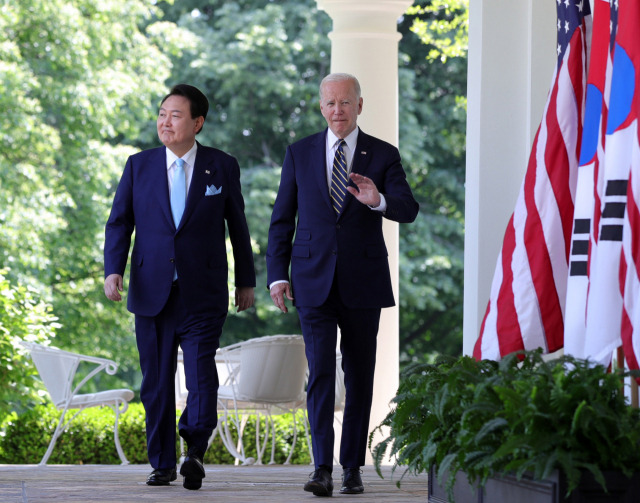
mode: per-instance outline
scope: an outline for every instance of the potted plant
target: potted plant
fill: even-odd
[[[394,471],[401,465],[410,473],[430,472],[430,487],[444,486],[449,500],[458,503],[469,501],[499,501],[500,483],[517,483],[550,485],[553,498],[539,501],[589,501],[584,492],[595,489],[602,494],[621,492],[610,501],[626,501],[620,494],[635,492],[635,499],[640,493],[637,487],[640,470],[640,410],[628,406],[621,380],[629,374],[568,356],[552,360],[543,359],[541,350],[509,355],[499,362],[475,360],[467,356],[457,358],[441,357],[433,364],[412,364],[403,374],[393,409],[378,428],[389,435],[372,449],[374,463],[380,475],[380,466],[390,453],[394,461]],[[616,490],[608,478],[613,477],[622,488]],[[515,501],[510,488],[508,501]],[[430,490],[430,501],[446,501],[446,499],[433,499]],[[472,490],[459,485],[471,485]],[[532,501],[525,498],[516,501]],[[591,489],[582,489],[585,484]]]

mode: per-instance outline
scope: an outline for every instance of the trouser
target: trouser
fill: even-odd
[[[381,309],[348,309],[340,298],[335,281],[326,303],[318,307],[296,306],[300,319],[305,345],[305,350],[309,366],[309,377],[307,389],[307,405],[312,437],[312,442],[315,466],[333,467],[335,388],[337,328],[341,331],[340,348],[345,379],[346,396],[342,426],[339,463],[345,468],[356,468],[364,465],[366,452],[376,357],[376,345]]]
[[[142,380],[140,395],[146,414],[147,448],[150,465],[155,469],[168,469],[176,466],[175,380],[178,346],[182,348],[184,360],[185,380],[188,393],[186,405],[178,424],[179,434],[187,441],[187,446],[197,448],[204,454],[210,437],[217,424],[217,392],[219,383],[215,362],[215,357],[227,311],[223,310],[194,314],[189,312],[180,295],[179,283],[175,282],[165,308],[155,317],[135,316],[137,346],[140,357]]]

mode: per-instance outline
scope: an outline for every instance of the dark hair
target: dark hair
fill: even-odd
[[[175,95],[184,97],[189,100],[191,117],[194,119],[201,116],[206,119],[209,107],[209,102],[205,95],[196,87],[186,84],[177,84],[171,88],[170,92],[163,98],[161,105],[171,96]],[[198,131],[199,133],[202,128]]]

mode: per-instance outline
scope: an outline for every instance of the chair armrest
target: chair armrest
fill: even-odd
[[[21,341],[21,345],[30,352],[33,359],[39,358],[41,362],[51,361],[49,358],[65,360],[70,363],[63,366],[65,374],[64,378],[66,383],[65,399],[67,406],[82,387],[99,372],[104,371],[111,376],[116,372],[118,365],[115,361],[104,358],[90,356],[68,351],[55,347],[28,341]],[[85,362],[96,366],[74,387],[73,385],[80,362]],[[61,403],[58,396],[53,402]],[[42,378],[42,369],[37,369],[40,373]]]
[[[99,365],[100,369],[103,370],[108,374],[113,376],[116,372],[119,364],[112,360],[104,358],[87,356],[73,353],[82,361]]]
[[[85,355],[74,354],[74,356],[78,357],[79,362],[85,362],[92,363],[97,365],[94,369],[85,376],[72,391],[72,396],[75,396],[83,386],[97,374],[104,370],[108,375],[114,375],[119,365],[114,361],[102,358],[85,356]],[[77,372],[77,365],[73,375]]]

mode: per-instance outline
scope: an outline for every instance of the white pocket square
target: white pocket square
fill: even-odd
[[[218,189],[213,184],[211,185],[206,187],[205,196],[211,196],[216,195],[221,193],[222,186],[221,185]]]

